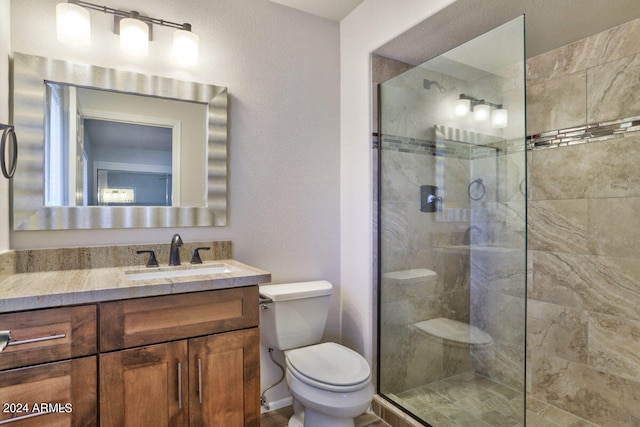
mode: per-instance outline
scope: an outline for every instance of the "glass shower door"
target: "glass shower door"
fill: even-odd
[[[526,178],[524,64],[524,16],[380,84],[379,195],[380,280],[379,293],[379,393],[425,423],[434,426],[524,426],[526,283]]]

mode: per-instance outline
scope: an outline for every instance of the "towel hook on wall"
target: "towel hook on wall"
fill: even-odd
[[[18,142],[15,133],[14,125],[8,125],[0,124],[0,129],[2,129],[2,135],[0,141],[0,167],[5,178],[10,179],[12,178],[15,172],[17,164],[18,148]],[[7,163],[6,155],[8,150],[11,157],[10,163]],[[7,149],[7,141],[11,140],[11,144]]]

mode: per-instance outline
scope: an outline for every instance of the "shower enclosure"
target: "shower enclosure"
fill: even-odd
[[[428,426],[524,426],[526,283],[526,152],[525,147],[524,16],[388,80],[379,86],[379,276],[378,393]]]

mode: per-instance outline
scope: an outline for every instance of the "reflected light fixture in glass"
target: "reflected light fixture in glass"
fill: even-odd
[[[90,44],[91,39],[90,16],[88,10],[73,2],[67,3],[60,3],[56,5],[56,20],[57,40],[63,43],[76,46],[86,46]]]
[[[491,126],[494,128],[505,128],[508,123],[508,111],[503,108],[497,108],[491,112]]]
[[[454,114],[459,117],[463,117],[467,115],[471,110],[471,101],[468,99],[460,98],[455,101],[454,108]]]
[[[488,119],[490,115],[491,108],[490,105],[486,104],[479,104],[473,107],[474,120],[478,121],[484,121]]]

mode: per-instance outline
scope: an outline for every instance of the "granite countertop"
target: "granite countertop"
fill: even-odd
[[[173,267],[161,264],[160,268],[169,271],[184,270],[207,266],[226,265],[230,271],[211,275],[196,275],[181,277],[141,279],[130,280],[130,272],[149,272],[155,269],[136,266],[112,267],[19,273],[0,276],[0,313],[25,310],[134,298],[247,286],[269,282],[272,278],[269,273],[228,258],[227,260],[207,261],[196,266],[185,264]]]

